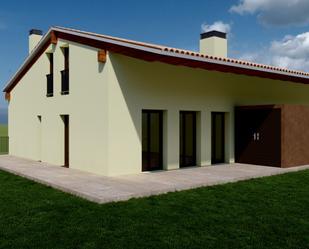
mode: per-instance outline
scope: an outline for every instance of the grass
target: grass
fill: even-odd
[[[8,125],[4,124],[0,124],[0,137],[3,136],[8,136]]]
[[[224,185],[197,189],[141,199],[135,199],[125,202],[99,205],[12,175],[0,171],[0,248],[127,248],[163,248],[221,248],[281,248],[309,248],[309,171],[300,172]]]
[[[6,124],[0,124],[0,155],[7,154],[8,154],[9,147],[8,142],[8,125]]]

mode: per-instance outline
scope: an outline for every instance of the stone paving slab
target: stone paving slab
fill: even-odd
[[[142,173],[134,175],[115,177],[105,177],[77,170],[65,168],[53,165],[15,157],[11,156],[0,156],[0,169],[29,179],[72,194],[100,204],[103,203],[128,200],[132,198],[144,197],[171,192],[227,183],[268,176],[309,169],[309,165],[285,169],[255,165],[237,164],[227,164],[204,167],[195,167],[170,171],[163,171]]]

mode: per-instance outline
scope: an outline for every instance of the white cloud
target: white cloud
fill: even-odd
[[[305,32],[307,33],[303,33],[296,36],[287,36],[283,39],[280,41],[276,41],[272,42],[271,46],[271,50],[276,54],[280,54],[288,57],[295,58],[307,57],[309,60],[309,32]]]
[[[257,62],[260,63],[269,64],[280,67],[291,69],[299,70],[309,72],[309,32],[303,33],[296,36],[287,36],[282,39],[278,41],[274,41],[267,47],[258,52],[250,53],[246,53],[240,56],[239,59]]]
[[[229,33],[231,30],[231,25],[227,23],[225,23],[221,21],[217,21],[212,24],[208,24],[206,23],[202,24],[202,28],[201,26],[203,32],[216,31],[224,32],[225,33]]]
[[[258,11],[269,9],[274,3],[275,2],[280,3],[280,1],[274,0],[240,0],[239,4],[237,5],[232,6],[230,9],[231,12],[234,12],[239,14],[243,14],[248,13],[252,14]],[[285,2],[285,0],[280,0],[283,2]]]
[[[276,25],[280,26],[289,25],[303,25],[309,23],[309,0],[239,0],[238,5],[235,5],[230,8],[230,12],[241,14],[257,14],[260,21],[267,25]]]

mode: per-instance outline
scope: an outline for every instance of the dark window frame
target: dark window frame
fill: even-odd
[[[69,93],[69,70],[62,70],[61,73],[61,94],[64,95],[68,95]]]
[[[214,165],[218,164],[222,164],[226,163],[225,158],[225,154],[226,150],[225,145],[225,139],[226,133],[225,129],[226,121],[226,113],[224,112],[212,112],[211,115],[211,164]],[[216,155],[215,157],[216,149],[216,138],[215,131],[218,127],[215,126],[216,116],[219,116],[222,120],[221,127],[220,127],[222,134],[220,143],[222,144],[221,148],[221,152],[222,158],[221,158],[217,160]]]
[[[68,95],[69,93],[69,47],[65,47],[63,48],[64,60],[64,70],[61,71],[61,95]]]
[[[64,128],[64,163],[63,167],[69,168],[70,162],[70,115],[66,115],[68,114],[64,115],[60,115],[61,118],[63,122]]]
[[[53,53],[48,53],[47,55],[49,60],[50,68],[50,73],[46,75],[47,80],[47,84],[46,95],[48,97],[52,97],[54,94],[54,79],[53,75],[54,67],[54,57]]]
[[[197,113],[199,112],[193,111],[180,111],[179,114],[179,166],[180,168],[191,167],[197,166]],[[186,163],[184,159],[186,155],[185,151],[186,139],[185,132],[186,134],[186,115],[192,115],[193,119],[192,121],[193,123],[193,146],[192,151],[193,149],[192,162],[190,163]],[[183,138],[183,141],[181,141],[181,138]],[[182,131],[181,129],[182,126]]]
[[[163,111],[161,110],[150,110],[144,109],[146,110],[142,110],[142,116],[143,114],[147,115],[147,138],[148,136],[147,145],[147,153],[148,151],[147,157],[147,161],[148,165],[142,165],[142,171],[150,171],[163,170],[163,144],[164,140],[163,135]],[[159,164],[157,167],[150,169],[149,168],[150,163],[151,159],[150,150],[151,138],[150,122],[151,124],[151,114],[158,114],[159,116],[159,156],[160,154]]]

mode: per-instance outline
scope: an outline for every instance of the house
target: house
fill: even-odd
[[[309,100],[309,73],[285,69],[227,58],[227,39],[225,33],[213,31],[202,34],[200,38],[200,52],[194,52],[60,27],[53,27],[43,36],[40,30],[31,30],[29,38],[29,56],[4,88],[5,96],[9,103],[9,149],[11,155],[108,176],[123,175],[155,170],[170,170],[192,166],[203,166],[237,162],[286,167],[309,164],[308,141],[309,114],[308,110]]]

